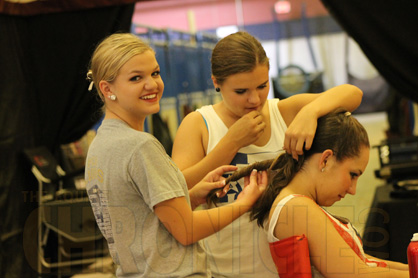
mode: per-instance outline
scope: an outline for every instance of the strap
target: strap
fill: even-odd
[[[290,200],[295,197],[297,196],[295,195],[289,195],[282,199],[277,205],[273,213],[269,224],[267,238],[269,243],[270,242],[274,242],[279,240],[275,237],[274,236],[274,229],[276,225],[281,211],[284,205]]]

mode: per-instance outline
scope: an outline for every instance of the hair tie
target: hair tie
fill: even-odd
[[[351,112],[348,111],[343,114],[348,117],[349,116],[351,115]]]
[[[92,71],[90,69],[87,74],[87,78],[86,79],[90,81],[89,88],[88,86],[88,91],[91,91],[93,87],[94,84],[92,75]]]

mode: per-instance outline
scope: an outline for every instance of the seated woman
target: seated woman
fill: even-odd
[[[400,263],[382,260],[371,257],[364,253],[361,240],[353,226],[344,219],[335,217],[322,208],[332,205],[343,198],[348,194],[355,194],[358,179],[364,172],[369,160],[369,142],[367,133],[363,126],[347,111],[339,110],[318,119],[317,132],[310,150],[306,150],[296,161],[289,154],[285,153],[272,160],[261,161],[251,165],[233,174],[228,180],[236,180],[244,176],[254,168],[259,170],[268,169],[269,185],[251,211],[251,218],[257,220],[258,225],[265,227],[268,231],[268,238],[273,257],[280,257],[285,248],[274,249],[274,242],[298,236],[307,238],[310,261],[313,277],[409,277],[408,265]],[[307,273],[296,274],[276,260],[275,263],[281,277],[310,277],[309,260]]]

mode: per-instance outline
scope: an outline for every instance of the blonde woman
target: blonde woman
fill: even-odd
[[[206,175],[193,189],[188,190],[183,174],[172,161],[156,138],[144,131],[144,122],[146,117],[160,110],[159,102],[163,93],[164,85],[160,75],[160,68],[153,50],[133,34],[113,34],[100,43],[93,54],[88,77],[93,83],[104,104],[105,116],[94,140],[89,148],[86,163],[86,172],[87,190],[97,223],[108,243],[110,253],[117,267],[116,277],[211,277],[211,273],[206,264],[206,254],[199,240],[218,231],[247,211],[265,189],[267,177],[265,172],[252,173],[248,185],[234,204],[225,207],[202,211],[193,211],[195,207],[205,202],[205,197],[211,189],[225,187],[221,177],[224,172],[234,170],[236,166],[226,166],[220,167]]]

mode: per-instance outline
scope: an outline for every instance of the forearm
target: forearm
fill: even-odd
[[[210,209],[206,210],[198,210],[193,212],[193,223],[191,231],[190,239],[192,243],[196,242],[219,231],[241,216],[248,211],[251,207],[251,205],[237,201],[232,204],[220,207]]]
[[[304,109],[310,109],[318,118],[329,113],[339,107],[343,108],[349,111],[354,111],[361,103],[363,93],[358,87],[347,84],[343,85],[337,86],[330,89],[321,94],[321,95],[310,103],[305,106]]]
[[[406,264],[394,261],[385,260],[371,256],[367,254],[367,258],[377,261],[381,261],[386,263],[391,269],[404,270],[409,271],[409,267],[408,264]]]
[[[232,142],[229,142],[223,138],[210,153],[203,158],[203,159],[187,168],[181,169],[183,174],[184,175],[189,189],[195,185],[202,180],[202,179],[207,173],[220,166],[230,164],[233,159],[238,151],[239,148]]]

